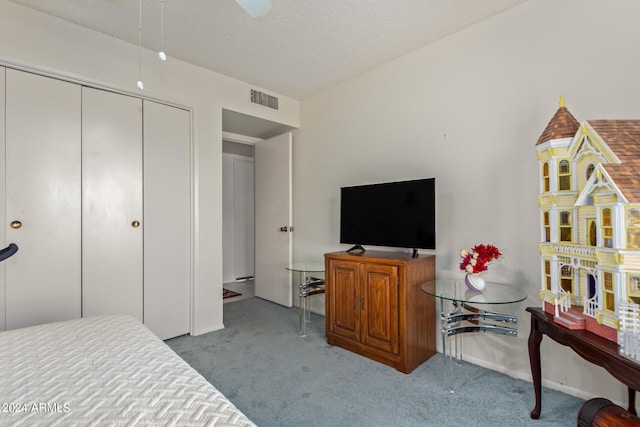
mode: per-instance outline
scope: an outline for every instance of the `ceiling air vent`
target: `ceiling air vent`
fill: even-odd
[[[278,110],[278,98],[256,90],[252,89],[250,91],[251,102],[268,107],[273,109]]]

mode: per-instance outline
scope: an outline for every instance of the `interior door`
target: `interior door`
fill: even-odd
[[[15,242],[19,247],[19,252],[4,262],[6,270],[6,328],[10,329],[80,317],[81,279],[81,217],[81,161],[81,89],[78,85],[7,68],[6,73],[6,215],[4,225],[7,243]]]
[[[254,148],[255,170],[255,294],[259,297],[288,307],[292,307],[292,295],[291,274],[286,268],[292,260],[292,133],[287,133],[256,143]]]
[[[142,186],[142,99],[85,87],[82,91],[82,279],[83,286],[82,303],[82,316],[112,313],[127,313],[143,321]]]

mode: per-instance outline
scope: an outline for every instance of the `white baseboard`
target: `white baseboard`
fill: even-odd
[[[507,369],[503,366],[492,363],[485,360],[476,358],[471,356],[465,356],[464,361],[495,371],[499,372],[514,378],[524,380],[532,383],[533,380],[531,374]],[[602,397],[573,387],[547,379],[542,379],[542,385],[543,387],[562,392],[563,393],[586,400],[597,397]],[[625,408],[627,406],[627,402],[621,402],[610,399],[614,403]],[[531,392],[533,399],[534,393],[532,388]]]

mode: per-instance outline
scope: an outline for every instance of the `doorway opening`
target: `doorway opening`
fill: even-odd
[[[291,131],[294,127],[229,110],[222,109],[223,151],[223,287],[242,294],[223,299],[224,304],[242,299],[255,296],[255,275],[257,258],[255,249],[256,233],[255,222],[261,218],[256,218],[255,201],[260,194],[256,194],[255,175],[256,164],[255,145],[281,134]]]
[[[223,139],[223,234],[223,303],[228,303],[252,297],[255,293],[254,280],[255,238],[254,233],[255,214],[254,201],[254,154],[253,145]]]

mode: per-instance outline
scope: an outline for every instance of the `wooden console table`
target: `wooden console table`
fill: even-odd
[[[535,394],[536,404],[530,415],[532,419],[538,419],[541,412],[541,375],[540,344],[544,335],[563,345],[568,346],[584,359],[606,369],[610,374],[628,387],[628,411],[636,416],[635,401],[636,390],[640,390],[640,364],[619,354],[617,344],[585,330],[571,330],[555,323],[552,315],[545,312],[540,308],[529,306],[526,310],[531,314],[531,330],[528,342],[529,354]]]

